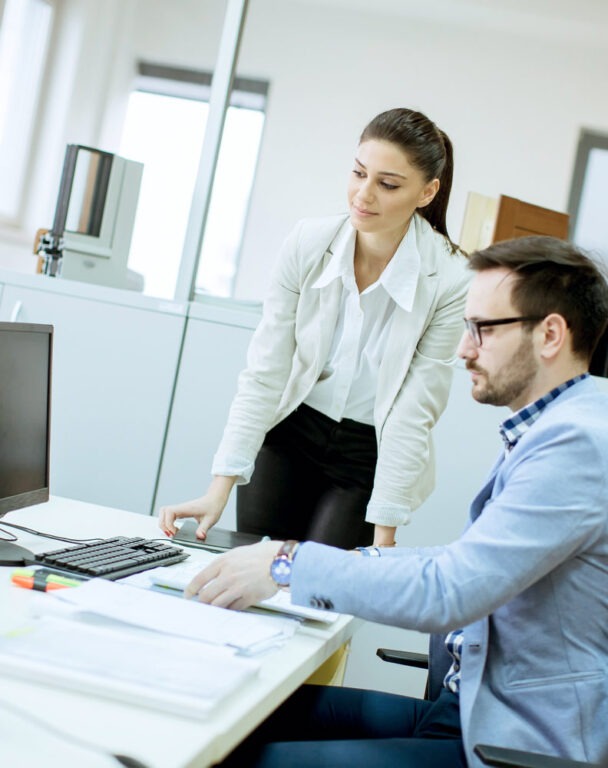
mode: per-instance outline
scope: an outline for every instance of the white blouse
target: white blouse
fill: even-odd
[[[342,282],[341,306],[329,354],[321,375],[304,402],[336,421],[346,418],[370,425],[374,424],[374,408],[379,369],[384,353],[396,304],[408,312],[412,309],[420,269],[420,255],[417,248],[414,227],[410,226],[395,254],[376,282],[359,294],[354,273],[354,258],[356,231],[349,225],[343,229],[333,246],[333,257],[313,287],[319,289],[338,279]]]

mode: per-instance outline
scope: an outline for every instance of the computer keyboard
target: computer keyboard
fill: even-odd
[[[132,574],[160,566],[181,562],[190,556],[182,548],[166,542],[136,537],[117,536],[103,540],[35,554],[36,564],[59,569],[86,578],[100,577],[113,580]]]

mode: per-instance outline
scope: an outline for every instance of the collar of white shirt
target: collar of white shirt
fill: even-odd
[[[368,289],[380,284],[400,307],[406,311],[411,311],[413,305],[420,269],[421,259],[417,244],[415,227],[413,219],[406,234],[399,245],[396,252],[376,283]],[[347,219],[332,243],[332,257],[320,276],[313,284],[312,288],[322,288],[328,285],[334,280],[341,278],[345,286],[351,288],[355,285],[354,272],[354,255],[356,231]]]

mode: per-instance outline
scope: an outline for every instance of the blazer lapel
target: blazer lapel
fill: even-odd
[[[470,512],[471,520],[475,520],[481,514],[486,503],[491,497],[497,474],[505,459],[504,451],[502,451],[495,463],[486,482],[473,500],[470,507]]]
[[[328,357],[339,314],[342,294],[342,282],[338,279],[334,279],[327,285],[319,289],[319,296],[318,311],[310,328],[317,340],[316,347],[317,353],[315,358],[316,370],[319,375]],[[322,262],[324,267],[332,257],[332,251],[328,248],[323,257]]]
[[[378,391],[383,393],[382,402],[378,404],[379,423],[383,424],[391,405],[395,401],[407,374],[419,340],[423,333],[435,295],[438,283],[438,276],[420,275],[415,301],[411,313],[396,305],[386,346],[378,377]]]
[[[430,311],[434,302],[439,283],[439,277],[437,273],[437,257],[432,231],[423,218],[417,214],[413,217],[411,226],[415,227],[417,248],[420,256],[420,272],[413,306],[410,313],[396,305],[384,356],[379,371],[378,392],[382,394],[382,401],[376,403],[375,423],[382,426],[402,386],[408,371],[418,343],[430,319]]]

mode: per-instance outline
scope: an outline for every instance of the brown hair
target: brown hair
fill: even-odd
[[[516,273],[511,295],[514,306],[523,315],[543,317],[551,313],[557,313],[564,318],[571,332],[573,353],[589,361],[608,321],[608,285],[604,269],[581,250],[569,242],[548,236],[530,236],[498,242],[483,250],[473,252],[469,258],[469,267],[478,272],[499,267],[505,268]]]
[[[409,162],[423,174],[427,182],[437,178],[440,182],[440,188],[431,202],[418,211],[430,224],[436,230],[445,236],[455,251],[456,247],[449,238],[446,222],[446,216],[453,178],[453,148],[449,137],[422,113],[406,108],[396,108],[378,114],[365,128],[360,136],[360,143],[369,140],[378,140],[391,142],[398,146],[407,154]]]

